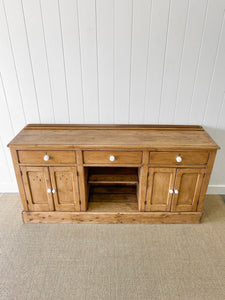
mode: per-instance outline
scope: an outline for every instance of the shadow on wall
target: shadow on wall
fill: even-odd
[[[225,129],[221,129],[213,127],[203,126],[204,128],[221,148],[222,149],[218,150],[213,170],[216,170],[216,172],[212,171],[211,179],[209,184],[212,185],[222,185],[224,190],[225,190]]]

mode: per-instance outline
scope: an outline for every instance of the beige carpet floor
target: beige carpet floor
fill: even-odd
[[[108,300],[115,299],[140,300],[151,299],[174,300],[178,299],[199,300],[225,300],[225,198],[218,196],[207,196],[204,207],[204,216],[201,224],[179,225],[130,225],[72,224],[23,224],[21,218],[21,207],[18,194],[1,194],[0,199],[0,299],[49,299]]]

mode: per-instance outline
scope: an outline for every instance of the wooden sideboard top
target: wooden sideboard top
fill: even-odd
[[[53,124],[29,124],[17,134],[17,135],[8,145],[9,147],[24,148],[36,147],[35,149],[47,148],[80,149],[94,149],[96,148],[107,149],[117,148],[122,149],[147,149],[151,150],[174,149],[219,149],[219,147],[203,128],[201,126],[171,125],[75,125]]]

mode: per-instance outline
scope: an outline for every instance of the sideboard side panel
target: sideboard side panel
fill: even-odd
[[[14,148],[10,148],[10,150],[14,167],[16,177],[19,191],[20,195],[20,197],[23,208],[24,211],[28,211],[28,207],[25,194],[23,182],[21,174],[20,169],[18,162],[17,150]]]
[[[203,211],[202,210],[204,201],[208,186],[211,174],[215,159],[217,150],[213,151],[211,151],[209,157],[208,164],[206,169],[206,173],[204,178],[202,187],[201,192],[198,203],[197,210],[199,212]]]
[[[86,173],[84,168],[83,165],[83,158],[82,151],[78,150],[80,151],[76,151],[77,162],[78,176],[79,191],[80,197],[80,210],[82,211],[86,211],[88,206],[88,193]]]
[[[147,183],[148,169],[149,151],[143,151],[143,155],[142,160],[143,165],[140,169],[139,176],[139,184],[138,189],[139,187],[138,196],[138,210],[141,211],[145,211],[145,203],[146,199]]]

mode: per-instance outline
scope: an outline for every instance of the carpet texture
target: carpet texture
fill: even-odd
[[[207,196],[204,205],[204,213],[201,224],[175,225],[123,225],[79,224],[23,224],[21,217],[21,207],[18,194],[2,194],[0,198],[0,299],[48,299],[109,300],[114,299],[133,300],[171,300],[181,299],[186,300],[225,300],[225,204],[221,196]]]

